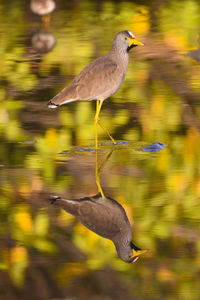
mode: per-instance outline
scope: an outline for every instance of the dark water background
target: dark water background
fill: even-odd
[[[177,1],[173,0],[133,1],[56,1],[56,10],[52,13],[49,26],[43,24],[40,17],[31,12],[29,0],[13,0],[0,2],[0,299],[138,299],[178,299],[195,300],[200,298],[200,131],[200,66],[198,58],[200,15],[200,2],[195,0]],[[49,194],[63,195],[69,199],[94,195],[98,192],[95,180],[95,157],[94,144],[93,118],[95,113],[95,103],[72,103],[57,110],[48,109],[46,103],[59,91],[91,60],[109,51],[114,35],[124,29],[132,30],[138,40],[144,42],[145,47],[138,47],[131,52],[128,73],[120,90],[103,104],[101,118],[116,140],[126,142],[118,144],[101,172],[101,183],[105,194],[117,200],[125,208],[133,229],[133,240],[139,246],[150,251],[141,256],[134,264],[128,264],[120,260],[111,241],[101,238],[76,221],[73,216],[49,204]],[[98,160],[103,161],[112,147],[103,131],[99,129],[100,148]],[[143,152],[138,149],[154,142],[165,143],[165,148],[156,153]],[[38,40],[46,41],[41,45]]]

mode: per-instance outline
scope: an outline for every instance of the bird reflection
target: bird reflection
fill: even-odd
[[[54,48],[56,41],[53,35],[46,30],[45,29],[41,29],[41,30],[37,32],[33,35],[31,40],[32,48],[38,53],[44,54],[49,52]]]
[[[119,257],[124,261],[130,263],[136,261],[140,255],[146,252],[146,250],[143,250],[136,246],[132,241],[132,231],[131,226],[123,206],[113,199],[104,195],[100,182],[100,175],[102,170],[114,150],[112,149],[103,162],[99,168],[98,165],[98,151],[96,151],[96,170],[95,177],[99,192],[97,195],[78,199],[67,199],[57,196],[51,196],[50,199],[51,203],[56,205],[73,215],[84,225],[89,229],[99,235],[103,237],[111,240],[114,244]]]

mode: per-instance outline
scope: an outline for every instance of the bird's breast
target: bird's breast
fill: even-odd
[[[108,87],[102,91],[99,95],[97,95],[96,99],[99,100],[104,100],[109,97],[116,93],[120,88],[124,80],[126,74],[126,70],[121,70],[120,67],[116,77],[114,76],[107,78],[107,81],[110,83],[106,86]]]

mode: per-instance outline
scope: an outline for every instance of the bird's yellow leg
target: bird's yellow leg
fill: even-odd
[[[110,134],[106,127],[104,126],[100,120],[99,118],[98,123],[107,134],[114,144],[116,145],[116,141],[115,140]]]
[[[103,102],[104,101],[97,100],[96,112],[94,120],[95,132],[95,138],[96,150],[98,147],[98,139],[97,126],[97,122],[106,133],[115,145],[116,145],[116,142],[114,138],[112,137],[107,129],[102,123],[99,117],[100,112]]]
[[[50,25],[50,14],[46,15],[45,15],[41,17],[43,26],[44,28],[48,29]]]
[[[101,101],[97,100],[96,109],[96,113],[94,118],[94,122],[95,138],[95,148],[98,149],[98,137],[97,124],[99,119],[99,115],[102,103],[101,105]]]

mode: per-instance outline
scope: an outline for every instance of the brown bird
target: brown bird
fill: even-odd
[[[128,31],[120,31],[115,37],[110,52],[96,59],[85,67],[75,78],[72,83],[65,88],[47,103],[49,108],[55,108],[66,103],[77,101],[86,101],[97,100],[96,112],[94,120],[95,136],[95,142],[96,150],[98,147],[97,123],[101,126],[108,135],[114,144],[116,144],[116,142],[105,127],[104,127],[99,118],[99,115],[103,101],[114,94],[121,86],[125,77],[127,71],[129,59],[129,53],[130,49],[138,45],[142,45],[144,44],[136,40],[132,32]]]
[[[31,0],[30,4],[30,8],[32,12],[38,15],[42,18],[42,22],[44,26],[45,27],[49,27],[50,19],[50,15],[54,10],[56,6],[54,0]]]
[[[102,196],[100,192],[96,195],[91,197],[87,197],[79,199],[65,199],[58,196],[51,196],[50,199],[51,203],[56,205],[73,215],[84,225],[89,229],[99,235],[103,237],[111,240],[114,244],[116,248],[118,254],[121,259],[126,262],[130,263],[136,261],[140,255],[146,252],[146,250],[142,250],[132,243],[132,229],[125,211],[123,207],[115,200],[108,197]]]
[[[56,6],[54,0],[31,0],[30,7],[30,8],[34,13],[40,15],[38,16],[42,16],[50,14],[54,10]]]

